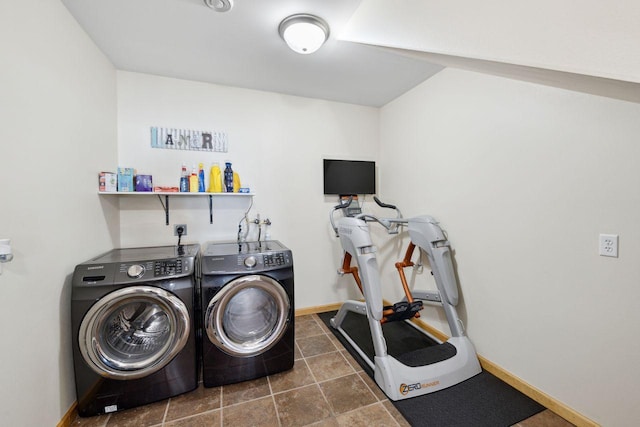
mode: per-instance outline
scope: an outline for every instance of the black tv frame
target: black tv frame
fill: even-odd
[[[323,159],[323,173],[324,195],[338,195],[343,196],[363,194],[376,194],[376,177],[375,172],[376,166],[375,161],[357,160],[329,159]]]

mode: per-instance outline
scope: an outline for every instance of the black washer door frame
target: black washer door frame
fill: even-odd
[[[282,285],[269,277],[261,275],[250,275],[237,278],[226,284],[215,294],[208,304],[205,314],[205,327],[208,338],[214,345],[227,354],[236,357],[253,357],[268,351],[280,340],[286,331],[289,324],[291,301]],[[258,323],[261,318],[266,321],[262,324]],[[255,330],[256,325],[261,330]]]
[[[158,371],[166,366],[186,346],[191,328],[191,319],[187,308],[182,300],[168,291],[151,286],[138,285],[123,288],[110,293],[99,299],[87,312],[79,328],[78,340],[80,351],[85,361],[94,372],[106,378],[125,380],[142,378]],[[135,308],[135,318],[127,318],[125,310]],[[126,348],[137,351],[127,355]],[[110,331],[114,331],[109,338]]]

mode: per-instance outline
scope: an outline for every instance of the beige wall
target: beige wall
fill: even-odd
[[[116,161],[116,89],[115,70],[71,17],[60,1],[34,2],[4,2],[0,8],[0,157],[0,238],[11,238],[15,259],[4,266],[0,281],[0,323],[2,327],[0,346],[0,418],[5,426],[54,426],[75,400],[70,331],[70,277],[76,264],[118,244],[119,219],[113,206],[96,196],[97,172]]]
[[[335,272],[339,265],[341,254],[339,243],[332,236],[328,218],[329,211],[337,202],[337,196],[324,196],[322,185],[322,157],[377,160],[379,109],[339,103],[118,71],[118,160],[121,165],[134,167],[151,175],[159,185],[178,185],[181,165],[184,161],[189,167],[202,161],[208,169],[212,162],[230,160],[242,181],[256,195],[249,216],[254,220],[257,214],[272,221],[270,232],[272,239],[279,240],[293,250],[296,279],[296,309],[337,302],[356,294],[348,281],[339,279]],[[156,197],[120,197],[121,215],[121,238],[123,246],[129,246],[176,243],[173,224],[185,223],[189,232],[184,241],[202,243],[236,239],[239,222],[250,205],[250,199],[224,199],[214,202],[214,225],[209,224],[208,199],[175,197],[170,200],[170,226],[166,226],[164,213]],[[181,129],[222,130],[229,135],[229,153],[163,150],[150,147],[150,126],[163,126]],[[250,238],[257,239],[257,228],[252,226]]]
[[[529,383],[603,425],[634,426],[640,417],[636,396],[640,374],[636,356],[640,350],[634,327],[640,323],[638,276],[640,252],[640,144],[640,105],[448,68],[381,110],[381,195],[402,208],[405,216],[429,213],[442,222],[454,248],[463,299],[461,313],[470,336],[479,353]],[[619,258],[598,257],[598,233],[620,234]],[[448,332],[447,326],[437,314],[428,312],[426,320]],[[418,277],[414,283],[430,285],[427,278]]]
[[[0,365],[0,416],[6,425],[54,425],[75,401],[69,317],[70,278],[74,265],[112,247],[175,243],[157,198],[121,198],[96,195],[96,173],[122,164],[153,174],[157,184],[176,185],[180,163],[231,159],[244,181],[256,194],[250,217],[258,213],[273,220],[271,235],[293,248],[296,268],[296,305],[301,308],[340,301],[356,295],[350,280],[335,277],[341,251],[326,217],[336,199],[322,195],[320,162],[325,157],[378,160],[379,192],[384,200],[398,205],[407,216],[429,213],[441,221],[454,245],[463,298],[460,311],[479,353],[603,425],[632,425],[640,417],[634,397],[640,374],[635,361],[639,349],[633,327],[639,323],[637,281],[640,250],[638,146],[639,105],[473,73],[447,69],[381,110],[115,71],[59,2],[16,2],[0,6],[0,118],[0,195],[0,238],[12,238],[15,259],[0,274],[0,322],[4,327]],[[242,201],[216,205],[213,225],[208,224],[208,210],[202,199],[172,200],[171,221],[189,224],[188,242],[234,238],[238,222],[247,207]],[[230,136],[230,153],[184,156],[149,148],[148,128],[155,125],[226,130]],[[384,276],[397,281],[390,264],[405,249],[396,241],[376,230]],[[598,233],[620,234],[620,258],[602,258],[597,255]],[[435,309],[427,309],[426,319],[446,331],[446,324]],[[411,280],[432,287],[426,271]]]

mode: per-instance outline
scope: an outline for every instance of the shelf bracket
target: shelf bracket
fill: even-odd
[[[165,219],[167,227],[170,223],[169,214],[169,196],[165,194],[165,201],[163,204],[162,197],[162,196],[158,194],[158,198],[164,210],[165,214]]]
[[[209,214],[210,224],[213,224],[213,196],[211,195],[209,195]]]

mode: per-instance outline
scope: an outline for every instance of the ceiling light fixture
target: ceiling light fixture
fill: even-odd
[[[291,49],[296,52],[302,54],[310,54],[318,50],[325,42],[328,38],[330,32],[328,24],[323,20],[316,16],[308,14],[295,14],[284,19],[279,26],[279,34]]]
[[[230,10],[233,6],[233,0],[204,0],[205,5],[206,5],[211,8],[218,12],[226,12]]]

